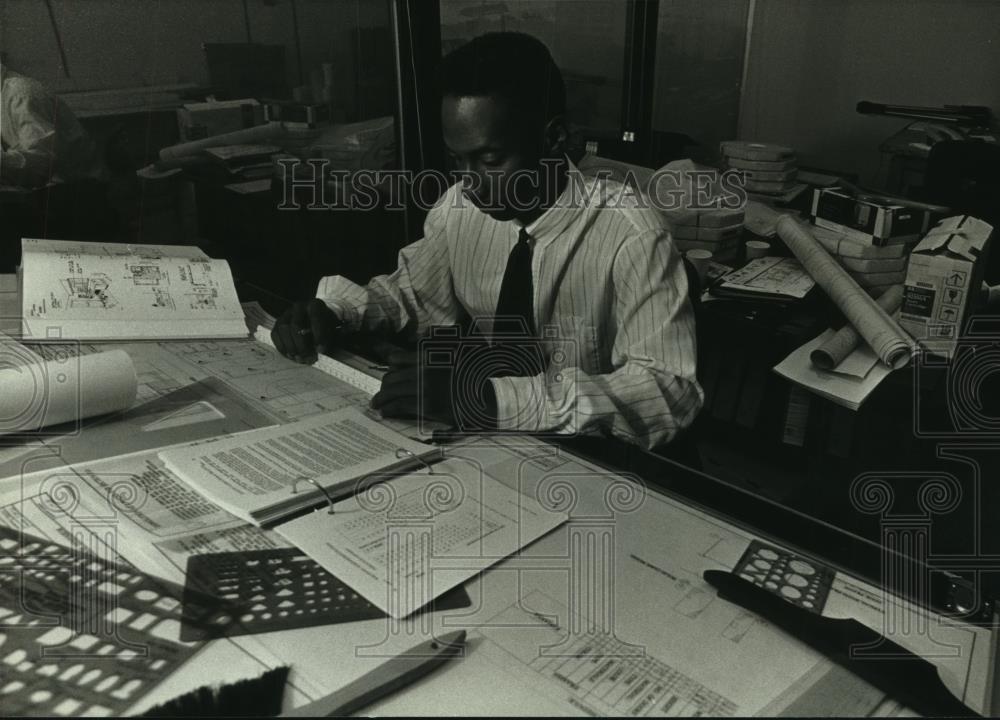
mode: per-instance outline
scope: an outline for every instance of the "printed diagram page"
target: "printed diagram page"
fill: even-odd
[[[753,260],[745,266],[726,275],[718,289],[730,293],[738,292],[793,298],[803,298],[816,284],[795,259],[770,256]]]
[[[405,701],[391,698],[372,709],[375,715],[439,713],[442,693],[454,698],[454,713],[563,714],[673,716],[822,715],[862,716],[899,710],[883,694],[756,615],[718,597],[701,576],[706,569],[732,570],[773,584],[783,598],[828,617],[853,617],[883,633],[894,626],[893,639],[932,660],[948,687],[973,709],[986,707],[991,650],[990,630],[926,615],[927,632],[908,633],[902,628],[918,628],[915,618],[903,617],[908,608],[863,582],[802,557],[678,501],[652,491],[626,502],[622,478],[542,447],[493,448],[483,444],[448,449],[474,460],[496,478],[514,478],[523,493],[540,499],[554,497],[553,488],[574,488],[558,494],[567,501],[570,521],[466,586],[477,609],[474,614],[447,619],[446,628],[474,628],[468,656],[429,693],[408,692]]]
[[[566,514],[545,509],[536,501],[496,481],[459,459],[435,464],[433,474],[410,474],[391,479],[337,505],[335,515],[322,509],[276,527],[277,532],[386,613],[396,618],[404,618],[440,595],[528,545],[566,521]]]
[[[247,337],[247,329],[228,265],[224,260],[211,259],[196,247],[127,245],[24,239],[21,274],[22,332],[24,339],[39,340],[76,339],[89,340],[211,338]]]

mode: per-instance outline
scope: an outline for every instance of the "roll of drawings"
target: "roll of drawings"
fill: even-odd
[[[159,156],[162,161],[177,160],[181,158],[193,156],[208,148],[232,145],[255,144],[263,144],[281,137],[285,130],[280,122],[271,122],[262,125],[213,136],[197,140],[166,147],[160,150]]]
[[[135,400],[137,391],[137,376],[132,360],[123,350],[117,350],[61,359],[45,360],[18,344],[3,342],[3,360],[0,369],[0,434],[28,432],[85,418],[127,410]]]
[[[809,230],[791,216],[783,215],[777,221],[777,233],[813,279],[827,294],[842,313],[886,365],[896,370],[908,364],[915,349],[915,343],[898,324],[858,284],[823,248]]]
[[[852,353],[861,341],[861,337],[853,325],[847,323],[832,337],[824,343],[812,351],[810,357],[813,364],[823,370],[831,371],[837,367],[846,357]],[[902,303],[903,293],[903,285],[893,285],[879,296],[877,303],[885,312],[891,315],[897,311]]]

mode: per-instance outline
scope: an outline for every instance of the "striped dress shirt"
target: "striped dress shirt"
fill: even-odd
[[[549,367],[539,375],[493,378],[500,429],[528,432],[610,434],[648,448],[664,443],[694,419],[704,399],[696,378],[695,329],[685,270],[661,216],[654,209],[638,207],[634,197],[618,183],[587,178],[571,166],[570,181],[558,201],[526,229],[531,236],[535,323]],[[418,338],[434,326],[472,322],[489,334],[508,257],[517,241],[521,224],[494,220],[472,204],[457,185],[450,188],[426,216],[423,238],[401,250],[397,269],[392,275],[375,277],[364,288],[340,276],[322,278],[316,295],[335,311],[348,329],[406,331]]]

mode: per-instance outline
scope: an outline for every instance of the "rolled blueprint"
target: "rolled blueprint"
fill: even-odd
[[[813,350],[810,356],[812,363],[821,369],[829,371],[835,369],[847,356],[851,354],[861,341],[861,337],[853,325],[847,323],[831,338]],[[903,290],[902,285],[894,285],[885,291],[877,300],[877,305],[891,315],[900,307],[903,296]]]
[[[35,431],[41,428],[128,409],[134,401],[137,393],[137,376],[132,360],[123,350],[116,350],[87,355],[44,360],[12,341],[0,339],[0,389],[0,434]]]
[[[914,343],[900,326],[858,284],[823,248],[809,230],[791,216],[783,215],[777,220],[777,232],[808,273],[823,289],[859,334],[887,366],[896,369],[906,366],[915,348]]]
[[[279,122],[272,122],[266,124],[183,143],[178,144],[161,149],[159,155],[162,161],[176,160],[180,158],[199,154],[203,150],[210,148],[230,145],[259,144],[281,137],[284,132],[283,125]]]

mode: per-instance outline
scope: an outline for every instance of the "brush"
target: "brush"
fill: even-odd
[[[286,666],[273,669],[256,678],[247,679],[216,687],[204,686],[152,708],[144,713],[143,717],[274,717],[281,713],[285,686],[290,668]]]

